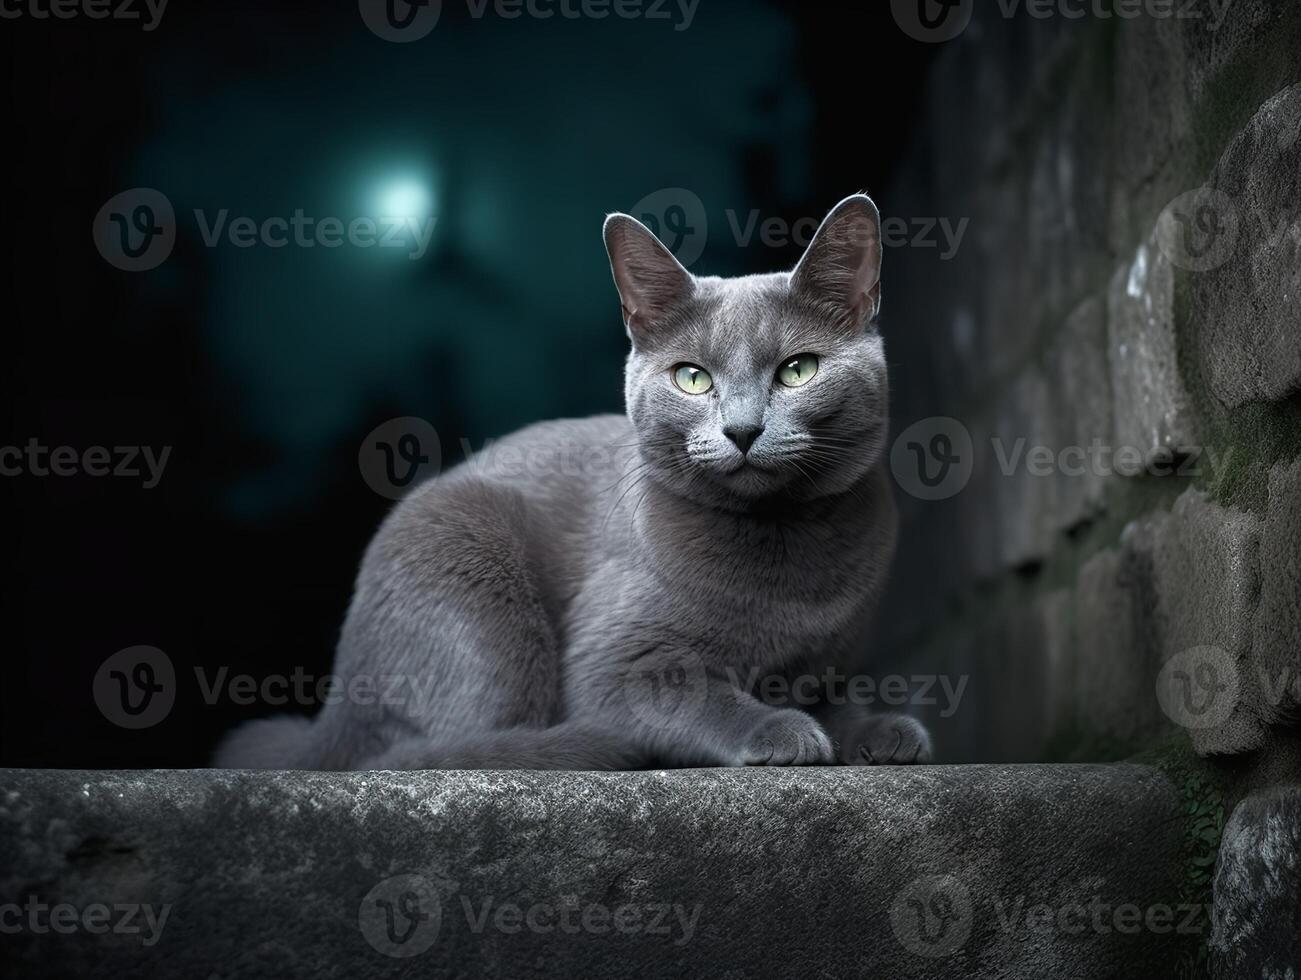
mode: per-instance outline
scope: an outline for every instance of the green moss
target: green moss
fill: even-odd
[[[1301,456],[1301,393],[1279,403],[1251,403],[1229,410],[1212,393],[1201,362],[1199,332],[1203,327],[1195,313],[1193,294],[1196,273],[1180,272],[1176,278],[1174,310],[1178,334],[1179,368],[1200,422],[1202,444],[1216,448],[1216,459],[1205,458],[1194,483],[1220,505],[1259,512],[1266,509],[1269,471],[1277,462]]]
[[[1227,414],[1220,424],[1222,444],[1231,447],[1233,455],[1207,487],[1212,497],[1221,504],[1263,512],[1267,503],[1269,470],[1278,462],[1295,458],[1301,454],[1301,396],[1285,402],[1266,405],[1246,405]]]
[[[1180,793],[1183,812],[1183,860],[1180,877],[1181,886],[1176,904],[1181,906],[1198,905],[1208,908],[1212,902],[1213,877],[1225,822],[1240,794],[1230,773],[1223,765],[1201,759],[1192,751],[1185,733],[1180,732],[1136,755],[1130,761],[1153,765],[1166,773]],[[1209,935],[1190,937],[1171,974],[1180,980],[1206,977],[1208,973]]]

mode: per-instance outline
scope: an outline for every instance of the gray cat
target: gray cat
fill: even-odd
[[[610,215],[603,230],[632,348],[626,364],[626,415],[536,424],[496,443],[472,461],[416,488],[387,518],[365,555],[337,653],[336,675],[396,694],[327,704],[316,719],[282,718],[251,722],[232,733],[218,752],[217,765],[246,768],[396,769],[459,768],[613,769],[661,766],[869,764],[928,762],[931,740],[918,722],[824,697],[827,676],[846,677],[857,659],[895,546],[896,514],[882,458],[887,435],[887,369],[877,319],[881,257],[879,213],[869,197],[856,194],[833,208],[793,272],[729,279],[692,277],[649,230],[628,215]]]

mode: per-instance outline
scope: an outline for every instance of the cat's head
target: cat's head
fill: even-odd
[[[728,279],[692,276],[645,226],[630,216],[615,213],[606,220],[604,234],[632,348],[626,367],[625,393],[628,413],[638,434],[642,454],[657,481],[692,499],[723,506],[745,506],[770,498],[811,499],[845,491],[856,484],[880,459],[887,435],[888,384],[883,342],[874,325],[880,304],[880,213],[867,195],[846,198],[829,213],[793,272]]]

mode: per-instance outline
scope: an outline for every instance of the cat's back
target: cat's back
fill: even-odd
[[[456,512],[469,521],[482,511],[492,515],[510,514],[524,525],[561,534],[584,528],[601,500],[619,485],[638,464],[636,437],[626,416],[609,414],[580,419],[555,420],[533,424],[495,441],[463,463],[417,487],[390,515],[385,531],[415,530],[448,520]]]
[[[500,439],[454,472],[465,478],[485,481],[493,485],[515,488],[527,497],[541,499],[557,497],[588,500],[602,493],[604,487],[619,479],[638,455],[635,433],[626,415],[607,414],[578,419],[564,419],[535,423]]]
[[[604,415],[581,419],[549,421],[530,425],[496,441],[462,464],[416,487],[387,517],[367,551],[360,582],[386,582],[391,569],[421,569],[421,579],[464,564],[474,567],[506,567],[517,561],[536,564],[550,588],[567,595],[593,566],[605,500],[637,466],[638,452],[632,427],[624,415]]]

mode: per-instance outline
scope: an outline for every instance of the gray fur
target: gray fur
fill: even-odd
[[[912,718],[828,707],[813,712],[767,703],[736,678],[852,671],[884,582],[895,541],[896,514],[882,458],[887,436],[888,383],[882,339],[873,324],[880,302],[879,215],[869,198],[856,194],[833,209],[795,272],[731,279],[692,277],[642,224],[623,214],[607,219],[605,236],[632,346],[626,369],[627,415],[535,424],[502,440],[466,464],[417,488],[389,515],[366,553],[339,645],[335,671],[344,678],[418,677],[428,696],[386,706],[345,700],[326,706],[311,725],[290,719],[255,722],[231,735],[217,756],[219,766],[314,768],[626,768],[640,765],[849,764],[927,761],[930,739]],[[780,364],[807,351],[820,357],[819,373],[800,388],[784,388],[773,379]],[[715,380],[708,394],[687,395],[671,382],[671,369],[682,361],[703,366]],[[763,428],[746,456],[722,431],[734,423]]]

